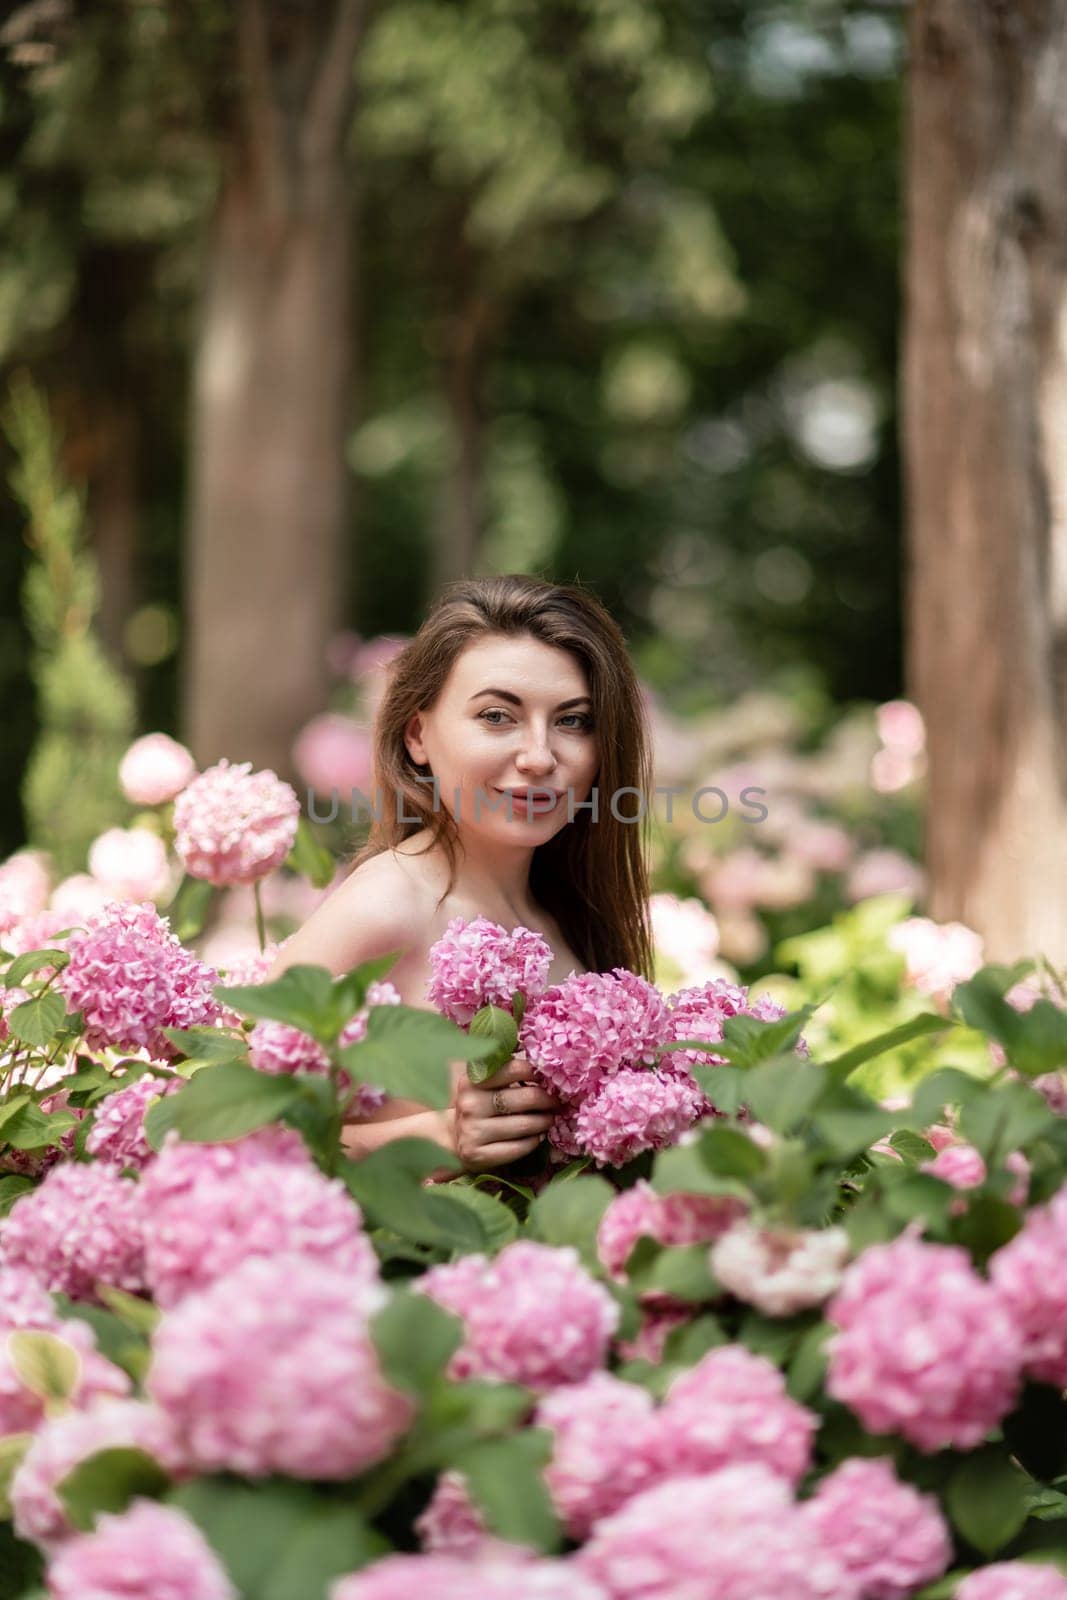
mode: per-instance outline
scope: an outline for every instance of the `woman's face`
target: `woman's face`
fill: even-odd
[[[439,786],[439,804],[450,811],[462,829],[489,838],[537,845],[557,834],[574,816],[573,808],[588,799],[600,761],[587,677],[581,663],[569,652],[528,636],[492,636],[468,645],[456,660],[433,709],[413,715],[404,733],[408,752],[417,763],[427,763]]]

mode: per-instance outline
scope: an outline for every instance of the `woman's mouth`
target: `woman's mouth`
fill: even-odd
[[[509,813],[524,819],[535,815],[540,816],[550,815],[556,808],[562,799],[562,793],[548,789],[533,788],[523,791],[500,789],[497,792],[505,796],[509,803],[507,809]]]

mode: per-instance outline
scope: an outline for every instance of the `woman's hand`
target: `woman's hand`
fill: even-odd
[[[555,1116],[562,1108],[561,1103],[545,1090],[528,1082],[531,1072],[530,1065],[523,1055],[517,1055],[482,1085],[473,1085],[465,1076],[455,1093],[454,1140],[456,1152],[466,1168],[472,1171],[490,1170],[516,1161],[533,1151],[544,1137]]]

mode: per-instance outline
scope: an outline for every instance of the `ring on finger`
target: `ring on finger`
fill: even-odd
[[[500,1116],[507,1113],[507,1107],[504,1097],[504,1092],[500,1088],[493,1091],[492,1102],[493,1110],[495,1115]]]

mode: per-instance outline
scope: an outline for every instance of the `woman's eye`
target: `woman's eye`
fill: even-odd
[[[587,731],[593,728],[593,718],[587,714],[579,713],[571,713],[560,719],[561,723],[569,723],[573,725],[572,731]],[[478,714],[480,720],[485,720],[490,726],[499,726],[503,725],[498,719],[502,717],[507,720],[511,720],[506,712],[498,708],[488,708]]]

